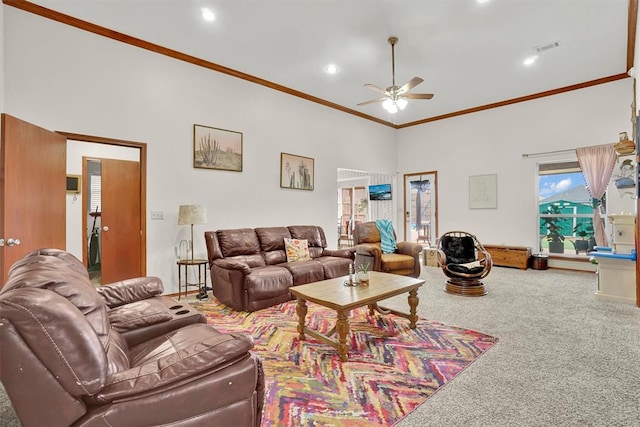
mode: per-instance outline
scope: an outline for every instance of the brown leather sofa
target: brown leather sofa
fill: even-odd
[[[231,229],[205,232],[213,294],[219,301],[239,311],[255,311],[287,301],[292,298],[289,287],[347,275],[354,258],[353,248],[329,251],[323,229],[319,226],[305,225],[296,226]],[[307,240],[311,260],[287,262],[284,238]]]
[[[253,340],[249,336],[221,333],[207,325],[186,304],[179,308],[176,300],[158,295],[162,290],[162,283],[156,278],[133,279],[97,289],[91,283],[81,262],[66,252],[55,250],[41,250],[27,255],[11,267],[8,279],[0,292],[0,377],[22,426],[68,426],[217,425],[260,426],[264,396],[264,379],[260,360],[252,354]]]
[[[374,221],[359,223],[354,229],[355,259],[356,265],[365,264],[369,264],[370,270],[415,277],[420,275],[420,266],[419,255],[423,248],[420,244],[412,242],[396,242],[397,248],[393,253],[383,253],[381,247],[381,240],[380,233]]]

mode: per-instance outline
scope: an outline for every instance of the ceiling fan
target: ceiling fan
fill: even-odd
[[[373,100],[363,102],[356,104],[360,106],[380,102],[387,111],[392,114],[405,108],[407,104],[407,99],[429,99],[433,98],[434,94],[418,94],[408,93],[412,88],[423,82],[423,78],[415,77],[399,88],[395,83],[395,46],[398,42],[398,37],[392,36],[387,38],[392,50],[392,86],[388,87],[384,89],[372,84],[365,84],[364,86],[384,95],[384,97]]]

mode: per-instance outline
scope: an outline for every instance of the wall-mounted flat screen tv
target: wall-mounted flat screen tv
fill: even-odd
[[[371,185],[368,187],[369,195],[369,200],[391,200],[392,198],[391,184],[379,184],[375,185]]]

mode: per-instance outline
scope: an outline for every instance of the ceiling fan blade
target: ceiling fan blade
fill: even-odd
[[[372,100],[371,100],[363,102],[356,104],[359,106],[366,105],[374,103],[386,101],[384,100],[388,99],[387,97],[383,97],[378,99]]]
[[[410,90],[411,89],[424,81],[423,79],[418,77],[414,77],[408,82],[406,84],[399,88],[398,92],[400,93],[404,93]]]
[[[404,94],[400,95],[401,98],[414,99],[432,99],[434,95],[435,94],[417,94],[407,93],[409,94]]]
[[[375,85],[371,84],[364,84],[364,86],[379,93],[387,95],[387,94],[386,90]]]

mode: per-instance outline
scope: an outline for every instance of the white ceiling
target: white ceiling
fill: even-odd
[[[35,0],[34,3],[128,35],[197,57],[398,125],[564,87],[627,72],[627,40],[629,1],[637,0],[487,0],[483,3],[473,0]],[[363,86],[367,82],[385,88],[391,85],[391,48],[387,41],[390,34],[400,38],[396,48],[396,84],[400,85],[417,75],[425,80],[412,93],[435,93],[433,100],[410,100],[406,109],[394,115],[388,114],[380,104],[356,106],[360,102],[378,98],[379,94]],[[523,66],[523,60],[534,53],[534,48],[558,41],[559,47],[542,53],[532,67]],[[200,16],[201,7],[209,7],[216,15],[215,22],[207,23]],[[326,75],[322,68],[333,62],[340,68],[336,75]]]

